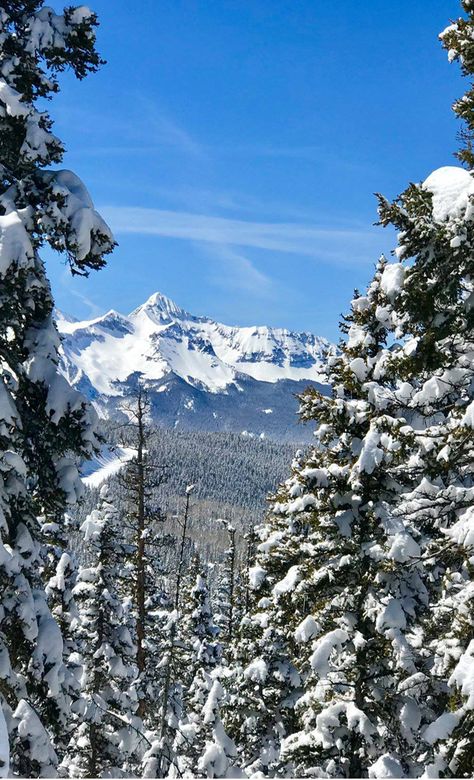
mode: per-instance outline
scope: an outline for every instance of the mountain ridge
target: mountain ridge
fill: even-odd
[[[100,316],[82,321],[56,310],[56,319],[62,339],[61,370],[71,383],[81,389],[104,417],[119,413],[121,399],[132,392],[139,378],[146,386],[152,398],[153,415],[157,423],[166,426],[205,430],[249,431],[278,438],[288,438],[295,435],[297,405],[292,395],[301,391],[308,383],[324,387],[325,350],[330,346],[327,340],[309,333],[265,326],[230,327],[206,317],[191,314],[162,293],[157,292],[126,316],[112,309]],[[277,414],[284,417],[279,424],[275,418]],[[292,412],[285,410],[285,399]]]

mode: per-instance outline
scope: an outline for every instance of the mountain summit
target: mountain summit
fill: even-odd
[[[149,297],[147,301],[132,312],[129,316],[132,318],[145,314],[151,318],[156,318],[157,322],[176,319],[194,319],[191,315],[178,306],[176,303],[166,296],[159,292],[155,292]]]
[[[57,311],[57,324],[63,339],[61,368],[71,384],[79,386],[93,402],[102,415],[114,414],[125,394],[130,393],[139,378],[144,382],[152,397],[153,413],[158,424],[186,429],[246,431],[287,439],[301,438],[302,429],[295,429],[297,405],[293,396],[309,383],[319,385],[324,382],[324,351],[329,344],[326,340],[309,333],[298,333],[266,326],[232,327],[187,312],[158,291],[126,317],[113,310],[91,320],[78,321]]]

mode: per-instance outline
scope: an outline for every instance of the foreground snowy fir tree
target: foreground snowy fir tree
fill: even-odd
[[[81,697],[74,705],[78,718],[63,765],[70,777],[124,776],[134,773],[144,750],[143,737],[143,725],[136,714],[138,708],[136,650],[121,599],[125,555],[121,544],[120,517],[110,498],[108,487],[104,485],[100,494],[100,508],[92,512],[81,528],[91,558],[88,565],[80,568],[73,594],[79,607],[76,632],[82,670]]]
[[[474,285],[474,217],[473,213],[474,191],[472,171],[449,167],[435,171],[420,187],[411,187],[391,206],[382,199],[380,211],[383,223],[391,222],[400,230],[398,255],[401,260],[415,259],[415,265],[407,269],[397,298],[402,314],[401,329],[407,342],[397,368],[410,389],[412,424],[416,432],[417,450],[413,460],[419,475],[417,487],[402,500],[399,511],[431,537],[426,553],[430,574],[430,609],[422,627],[431,653],[430,674],[435,682],[441,681],[438,718],[420,735],[429,748],[427,759],[434,761],[428,771],[435,776],[471,777],[474,772],[474,744],[472,738],[474,699],[474,622],[472,618],[474,557],[473,509],[474,491]],[[467,16],[450,25],[440,36],[451,60],[459,60],[464,75],[472,78],[474,71],[474,6],[466,0],[462,4]],[[474,135],[474,88],[471,84],[465,95],[454,103],[454,112],[465,122],[461,136],[464,144],[457,156],[471,169],[473,165],[472,142]]]
[[[185,682],[185,689],[183,695],[184,717],[179,724],[175,740],[175,753],[178,757],[178,769],[181,774],[192,776],[203,770],[202,762],[212,733],[212,726],[204,719],[204,709],[214,682],[216,670],[221,660],[222,647],[218,639],[219,629],[215,624],[209,597],[206,573],[202,568],[198,559],[194,559],[192,570],[194,583],[191,589],[190,609],[185,613],[183,621],[183,632],[186,645],[182,654],[183,669],[181,675]],[[208,776],[206,767],[203,776]]]
[[[58,14],[38,2],[4,2],[0,8],[0,283],[0,345],[2,360],[2,380],[0,386],[0,473],[1,593],[0,634],[2,708],[10,734],[12,770],[24,776],[53,773],[58,758],[52,738],[55,729],[52,720],[61,716],[55,708],[64,673],[62,637],[48,608],[44,585],[40,578],[41,560],[39,515],[57,521],[67,504],[74,502],[80,493],[77,460],[91,455],[95,445],[94,416],[80,395],[72,390],[57,370],[59,339],[52,317],[53,301],[39,252],[44,243],[66,255],[72,272],[83,274],[104,264],[104,255],[114,247],[108,227],[98,215],[82,182],[70,171],[48,169],[61,161],[64,147],[52,131],[52,122],[47,112],[36,105],[58,91],[57,73],[69,67],[79,79],[97,69],[100,61],[94,47],[96,18],[85,6]]]
[[[316,447],[295,462],[294,474],[276,497],[269,522],[265,525],[254,571],[259,594],[253,619],[261,628],[258,642],[250,647],[261,652],[242,672],[247,702],[260,702],[263,710],[270,690],[275,709],[260,738],[244,741],[254,745],[254,755],[247,756],[254,768],[296,776],[362,776],[390,765],[396,775],[417,774],[413,725],[431,721],[430,700],[422,686],[411,685],[424,663],[418,650],[416,621],[426,608],[427,596],[419,548],[412,529],[393,513],[399,496],[405,487],[407,447],[399,433],[406,420],[399,419],[400,395],[385,374],[390,354],[386,347],[387,327],[390,323],[394,268],[381,262],[366,295],[356,297],[347,324],[348,340],[341,344],[341,353],[328,358],[331,398],[309,390],[302,399],[302,415],[318,422]],[[248,713],[236,697],[232,708],[243,730],[258,731],[262,723],[256,711]],[[242,631],[248,636],[248,621],[244,621]]]

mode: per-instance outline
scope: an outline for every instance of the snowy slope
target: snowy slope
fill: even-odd
[[[98,456],[84,464],[82,481],[88,487],[98,487],[113,475],[118,473],[123,467],[128,462],[137,454],[135,449],[127,447],[115,447],[112,451],[109,447],[104,446]]]
[[[295,333],[282,329],[273,329],[265,326],[241,328],[226,326],[204,317],[196,317],[184,311],[163,295],[156,293],[130,315],[124,316],[112,310],[100,317],[80,323],[58,312],[58,327],[64,338],[63,349],[69,378],[76,382],[80,371],[87,376],[97,392],[109,395],[117,394],[116,382],[124,382],[132,373],[139,372],[147,380],[155,381],[172,372],[190,384],[203,387],[210,392],[221,392],[229,385],[238,381],[238,374],[245,374],[259,381],[274,382],[283,379],[298,381],[304,379],[321,380],[322,350],[328,344],[325,340],[307,333]]]
[[[112,310],[92,320],[78,321],[57,311],[57,323],[63,338],[62,370],[70,382],[88,395],[102,413],[110,414],[140,377],[154,397],[154,416],[164,425],[216,430],[253,430],[274,435],[279,425],[287,426],[287,421],[271,421],[274,402],[281,407],[289,393],[300,392],[308,382],[323,383],[323,351],[329,345],[326,340],[308,333],[296,333],[264,326],[239,328],[226,325],[188,313],[162,294],[156,292],[141,306],[126,316]],[[246,401],[250,402],[250,418],[246,419]],[[296,406],[293,398],[291,416],[295,416]],[[265,424],[260,425],[260,418],[266,418]],[[232,421],[232,408],[237,418]]]

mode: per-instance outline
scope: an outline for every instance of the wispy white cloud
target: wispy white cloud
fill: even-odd
[[[69,153],[73,156],[118,156],[162,155],[172,150],[188,161],[209,163],[220,158],[229,158],[289,160],[332,166],[339,169],[364,170],[373,166],[367,161],[357,161],[343,154],[333,154],[326,144],[309,144],[279,145],[262,142],[240,143],[236,140],[231,143],[215,141],[212,145],[199,140],[176,120],[161,101],[149,99],[141,94],[131,94],[130,99],[131,112],[126,116],[110,113],[104,126],[102,113],[71,104],[58,109],[61,124],[68,126],[80,124],[84,135],[104,138],[100,143],[86,143],[81,147],[77,147]]]
[[[241,252],[236,251],[228,246],[212,243],[214,244],[206,244],[206,254],[217,261],[217,265],[209,275],[209,281],[216,286],[228,290],[230,285],[233,289],[241,290],[255,298],[264,298],[275,297],[275,282],[268,276],[258,269],[252,261]],[[202,248],[203,244],[197,244]]]
[[[336,155],[329,149],[327,144],[323,145],[299,145],[285,146],[257,144],[243,145],[236,144],[231,147],[216,147],[214,151],[223,155],[232,154],[247,157],[282,159],[287,159],[295,161],[311,162],[334,166],[340,168],[355,170],[366,170],[370,167],[367,161],[358,161],[350,158],[343,154]]]
[[[92,318],[103,314],[103,307],[98,306],[94,301],[84,294],[77,288],[76,284],[79,284],[81,280],[72,277],[68,268],[61,275],[60,280],[61,286],[67,290],[68,294],[78,299],[87,307]]]
[[[190,234],[187,238],[201,248],[205,247],[208,261],[217,260],[220,267],[219,271],[210,274],[209,281],[216,286],[244,290],[248,294],[259,297],[267,297],[274,286],[272,280],[256,268],[255,264],[241,252],[237,252],[224,241],[206,241],[199,236],[195,238]],[[149,137],[158,145],[151,147],[127,147],[137,153],[144,148],[163,151],[163,146],[172,147],[192,166],[197,165],[200,172],[199,179],[208,176],[212,167],[212,161],[205,146],[197,141],[173,119],[157,108],[156,104],[141,97],[139,101],[147,118],[147,126]],[[181,202],[185,208],[200,208],[204,210],[215,205],[216,197],[218,201],[217,207],[228,209],[236,209],[235,199],[225,193],[212,192],[202,187],[196,188],[183,186],[176,200],[176,187],[168,189],[168,198],[171,193],[175,202]],[[119,227],[116,232],[121,232]]]
[[[147,192],[158,198],[170,208],[178,207],[202,213],[213,213],[220,216],[222,212],[233,216],[237,214],[263,218],[276,218],[282,221],[312,222],[315,218],[315,210],[298,204],[293,204],[267,196],[256,196],[245,192],[181,183],[175,186],[156,185],[148,188]],[[349,220],[342,220],[333,219],[332,224],[343,223],[345,227],[349,227]],[[354,221],[354,226],[359,228],[360,224]]]
[[[157,156],[168,155],[171,149],[177,154],[192,160],[209,162],[211,159],[228,158],[290,160],[295,162],[319,164],[339,169],[357,171],[366,171],[375,167],[366,161],[360,162],[331,154],[328,149],[311,146],[277,147],[253,146],[241,146],[237,145],[230,147],[206,145],[198,142],[169,118],[157,115],[148,127],[150,131],[146,139],[138,139],[134,142],[117,144],[109,143],[91,145],[86,144],[71,151],[72,156],[96,157]]]
[[[380,245],[380,232],[367,228],[328,227],[288,222],[259,222],[181,211],[127,207],[103,207],[101,211],[117,234],[130,233],[159,236],[231,247],[246,247],[313,257],[325,262],[350,264],[373,261],[375,252]]]
[[[143,155],[172,158],[173,162],[167,169],[168,181],[140,182],[141,194],[147,189],[147,201],[168,208],[107,207],[101,210],[117,235],[128,233],[181,240],[196,245],[205,260],[209,284],[244,293],[255,298],[278,298],[279,284],[271,269],[266,273],[261,272],[258,250],[290,254],[297,257],[313,258],[317,262],[340,266],[371,264],[380,251],[380,233],[364,225],[332,220],[322,225],[310,209],[247,193],[229,191],[216,185],[218,174],[217,160],[229,156],[248,159],[262,158],[331,164],[325,148],[315,145],[275,146],[263,143],[210,145],[201,142],[174,118],[161,103],[136,94],[131,101],[133,107],[132,114],[125,117],[114,117],[108,122],[107,131],[113,130],[113,138],[105,137],[99,146],[87,145],[81,153],[129,157]],[[97,307],[74,289],[71,293],[82,300],[95,315]],[[337,158],[335,165],[345,165],[349,162]]]
[[[322,156],[327,155],[327,149],[321,146],[311,145],[277,146],[273,145],[256,144],[242,145],[237,144],[230,148],[223,147],[217,147],[216,152],[229,153],[255,157],[283,158],[309,160],[312,161],[320,160]]]
[[[202,161],[207,158],[206,147],[200,143],[169,114],[161,105],[140,95],[138,99],[141,118],[140,125],[146,133],[146,138],[159,148],[165,147],[174,147],[187,157]]]
[[[204,146],[198,143],[192,136],[169,117],[163,115],[155,110],[150,109],[151,128],[156,143],[177,147],[180,151],[189,156],[201,159],[208,157]]]
[[[126,116],[110,113],[104,126],[102,113],[84,109],[79,106],[68,105],[67,110],[59,111],[61,123],[68,126],[81,124],[87,136],[94,135],[96,142],[91,145],[89,137],[82,147],[78,146],[70,153],[76,156],[110,156],[151,154],[164,154],[172,148],[189,160],[206,162],[210,150],[203,144],[199,142],[170,115],[164,106],[141,95],[130,95],[130,101],[133,107],[131,114]]]

